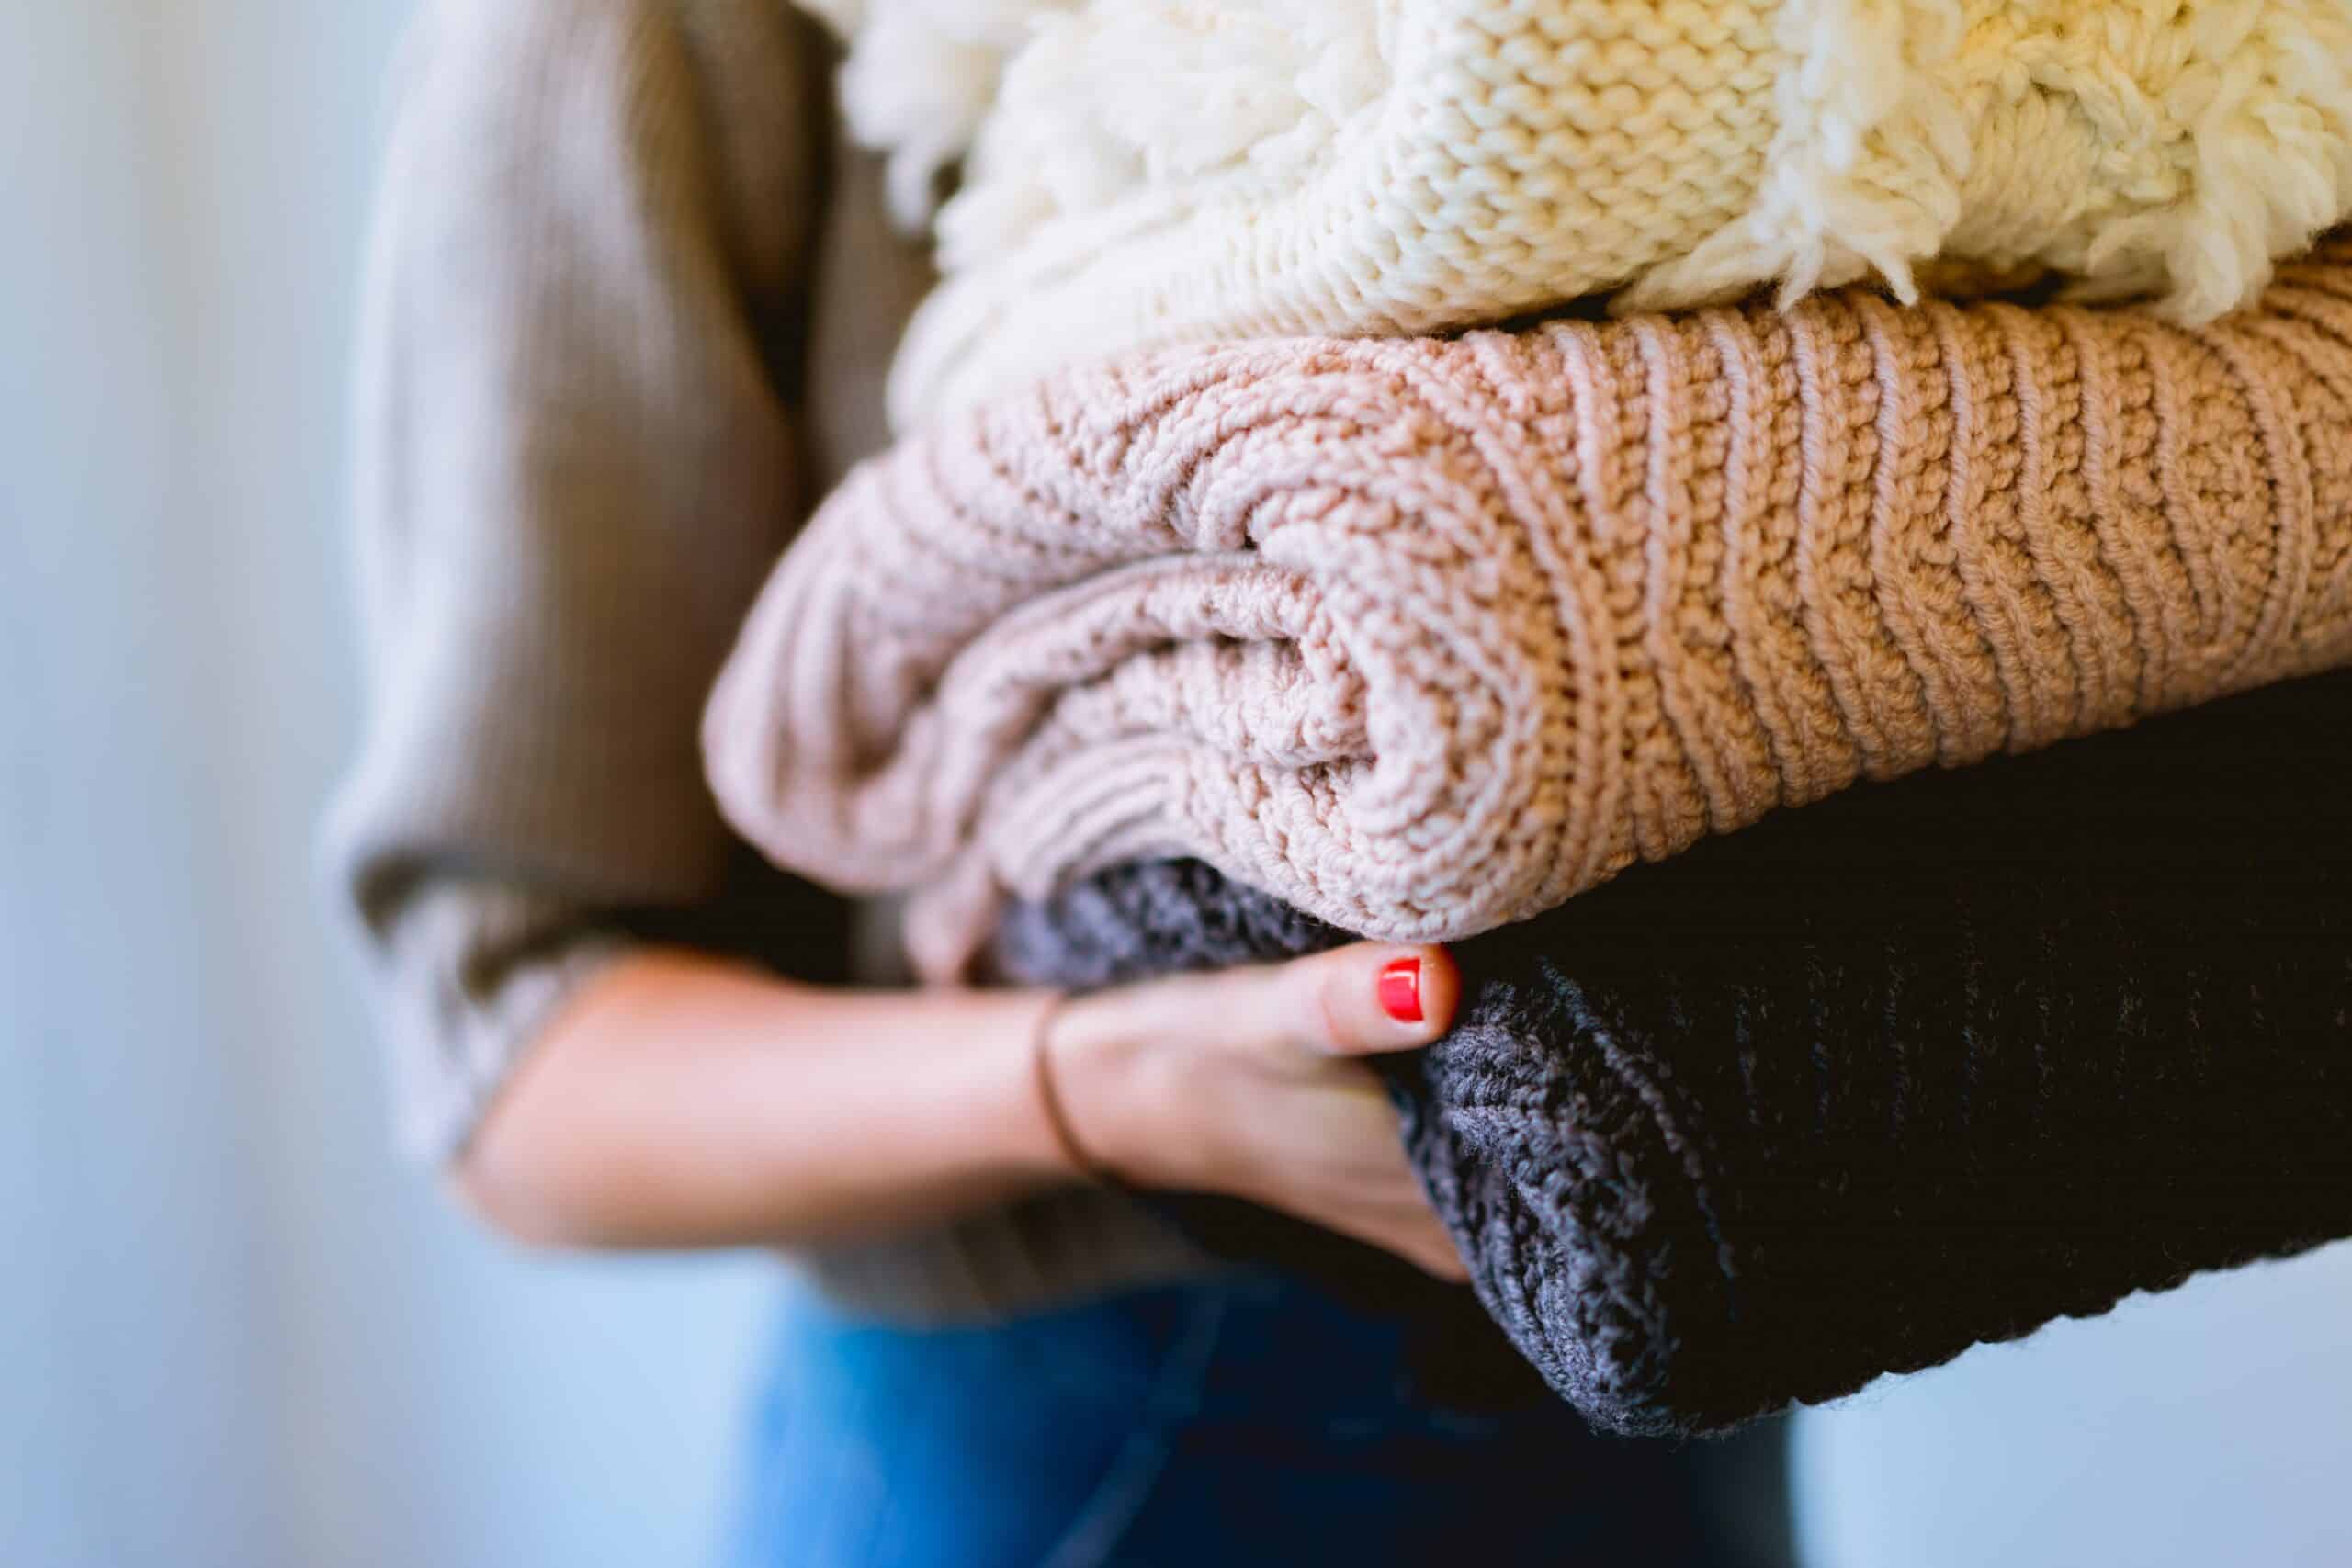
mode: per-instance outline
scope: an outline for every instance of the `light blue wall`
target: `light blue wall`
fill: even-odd
[[[757,1265],[534,1265],[483,1244],[386,1156],[372,1055],[311,889],[307,831],[353,724],[342,578],[340,415],[353,257],[396,0],[15,0],[0,6],[0,1564],[30,1568],[641,1568],[694,1562],[722,1487],[729,1425],[756,1340],[766,1275]],[[2352,1252],[2337,1248],[1973,1356],[1803,1425],[1800,1498],[1823,1568],[2352,1563],[2337,1478],[2352,1473]]]
[[[2352,1563],[2352,1514],[2345,1489],[2352,1472],[2352,1247],[2341,1244],[2314,1255],[2199,1280],[2165,1296],[2134,1298],[2103,1319],[2057,1324],[2018,1345],[1980,1348],[1949,1367],[1907,1380],[1883,1382],[1834,1411],[1804,1417],[1796,1444],[1799,1506],[1815,1568],[2346,1568]]]
[[[401,7],[386,0],[16,0],[0,7],[0,1562],[14,1568],[451,1568],[692,1562],[707,1534],[767,1279],[756,1264],[551,1266],[515,1259],[472,1235],[386,1149],[375,1059],[312,886],[309,828],[353,727],[341,524],[344,379],[351,282],[383,67]]]

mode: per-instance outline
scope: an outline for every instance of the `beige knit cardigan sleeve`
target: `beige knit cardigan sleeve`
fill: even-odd
[[[1456,938],[1539,912],[1623,869],[1855,784],[2045,745],[2352,658],[2352,254],[2339,241],[2285,270],[2256,309],[2192,332],[2133,310],[1896,304],[1856,288],[1800,304],[1409,341],[1294,340],[1163,353],[1061,377],[910,439],[839,490],[771,579],[706,716],[705,744],[720,804],[744,834],[782,863],[848,887],[926,889],[914,933],[934,969],[960,962],[1006,894],[1033,896],[1109,861],[1193,854],[1343,928],[1386,939]]]
[[[461,1145],[548,1013],[628,940],[624,910],[704,908],[720,897],[734,850],[701,781],[695,720],[755,581],[798,520],[797,434],[759,328],[785,318],[798,291],[818,193],[809,107],[822,96],[821,61],[803,26],[767,0],[425,0],[401,54],[363,291],[356,376],[355,515],[368,700],[359,748],[334,802],[324,852],[336,892],[362,938],[404,1143],[435,1156]]]

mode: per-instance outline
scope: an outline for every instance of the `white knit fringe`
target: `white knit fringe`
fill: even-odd
[[[801,0],[851,39],[842,93],[854,134],[890,153],[892,203],[903,221],[922,221],[943,167],[963,161],[962,190],[935,216],[945,286],[917,323],[893,380],[901,423],[1076,358],[1155,343],[1298,332],[1440,331],[1607,292],[1621,310],[1686,306],[1776,286],[1781,299],[1875,275],[1899,296],[2056,271],[2091,297],[2151,296],[2171,319],[2198,323],[2251,299],[2278,259],[2352,213],[2352,0]]]
[[[1777,31],[1791,62],[1774,88],[1781,126],[1755,207],[1678,259],[1646,273],[1615,299],[1621,310],[1715,301],[1777,281],[1781,302],[1874,274],[1906,302],[1919,296],[1914,266],[1951,253],[1973,210],[2036,209],[2053,194],[2030,188],[2054,175],[2033,144],[2053,107],[2087,123],[2101,143],[2098,187],[2054,191],[2080,208],[2049,225],[2032,247],[1959,246],[1999,276],[2035,262],[2074,276],[2078,296],[2151,295],[2167,318],[2193,326],[2249,302],[2267,284],[2275,258],[2302,249],[2352,204],[2352,6],[2248,0],[2144,0],[2091,5],[2037,0],[1786,0]]]
[[[841,76],[842,107],[853,135],[863,144],[888,153],[888,197],[894,219],[909,230],[920,230],[933,215],[939,175],[966,156],[997,96],[1005,61],[1026,41],[1036,21],[1080,0],[799,0],[799,5],[829,25],[849,46]]]

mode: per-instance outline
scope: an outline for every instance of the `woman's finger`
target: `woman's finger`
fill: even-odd
[[[1306,1202],[1306,1218],[1396,1254],[1439,1278],[1460,1281],[1468,1276],[1452,1239],[1438,1218],[1396,1135],[1394,1115],[1384,1099],[1377,1106],[1366,1106],[1361,1128],[1345,1138],[1353,1155],[1323,1170],[1317,1192]]]
[[[1434,1043],[1452,1024],[1461,990],[1459,972],[1447,950],[1436,945],[1405,947],[1367,942],[1290,962],[1277,972],[1276,980],[1290,1040],[1308,1048],[1351,1055],[1408,1050]]]
[[[1466,1282],[1468,1272],[1451,1237],[1416,1188],[1409,1201],[1331,1217],[1329,1226],[1396,1255],[1432,1276],[1453,1282]]]
[[[1433,1277],[1451,1283],[1466,1284],[1470,1278],[1469,1270],[1450,1235],[1440,1223],[1431,1218],[1413,1228],[1408,1235],[1403,1247],[1392,1249]]]

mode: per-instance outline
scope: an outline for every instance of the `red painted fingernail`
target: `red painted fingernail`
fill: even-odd
[[[1419,956],[1394,960],[1380,970],[1377,986],[1380,1005],[1392,1018],[1402,1023],[1419,1023],[1423,1019],[1420,987],[1422,964]]]

